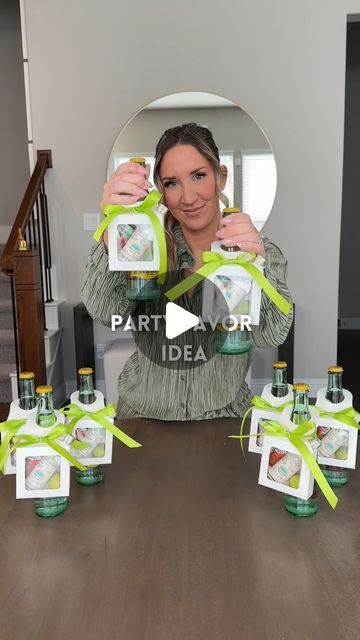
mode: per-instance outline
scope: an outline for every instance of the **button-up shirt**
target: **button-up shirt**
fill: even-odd
[[[158,331],[151,332],[139,331],[136,336],[136,349],[127,361],[118,379],[119,402],[117,418],[143,417],[171,421],[199,420],[211,418],[241,416],[250,405],[251,394],[245,379],[251,360],[251,352],[234,355],[214,353],[212,358],[198,366],[190,365],[186,368],[171,368],[158,364],[163,356],[162,347],[165,342],[165,323],[158,323]],[[92,247],[83,278],[82,299],[89,313],[95,321],[110,327],[112,314],[121,315],[124,319],[135,312],[142,315],[165,314],[166,299],[162,298],[158,303],[144,301],[136,303],[126,300],[126,272],[109,271],[107,254],[101,241]],[[260,318],[260,324],[252,326],[251,341],[254,346],[262,348],[278,346],[284,342],[292,322],[292,311],[286,317],[262,291]],[[282,296],[291,301],[290,293],[286,284],[287,266],[286,260],[278,247],[265,238],[265,276]],[[188,271],[194,267],[195,261],[179,225],[176,221],[174,228],[176,243],[176,265],[177,281],[183,279]],[[191,299],[185,294],[175,302],[198,317],[202,311],[202,285],[197,285]],[[213,342],[212,329],[200,338]],[[196,344],[196,331],[192,337]]]

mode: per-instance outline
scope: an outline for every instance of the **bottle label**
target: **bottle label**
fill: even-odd
[[[121,250],[118,254],[118,260],[127,262],[142,260],[146,251],[153,247],[153,231],[151,225],[139,225]],[[147,257],[148,261],[153,259],[153,253],[151,250],[151,257]]]
[[[73,450],[72,452],[77,458],[94,457],[95,450],[99,445],[103,446],[101,452],[104,456],[105,440],[105,429],[100,427],[101,428],[75,428],[75,436],[78,441],[83,442],[87,444],[86,448],[79,450]],[[99,455],[95,455],[95,457],[103,457]]]
[[[215,285],[225,299],[230,313],[235,310],[238,304],[250,293],[251,287],[251,280],[247,278],[237,277],[230,277],[223,275],[215,276],[214,283]]]
[[[348,447],[349,437],[348,431],[340,429],[332,429],[330,428],[327,434],[322,438],[318,452],[320,456],[329,457],[335,457],[337,451],[342,447]]]
[[[268,477],[272,480],[284,484],[288,484],[290,478],[301,470],[302,460],[301,456],[295,454],[289,453],[285,453],[281,459],[279,460],[271,467],[269,463],[268,472]]]
[[[53,475],[60,470],[60,456],[41,456],[39,460],[25,478],[25,488],[30,490],[47,489],[48,482]]]

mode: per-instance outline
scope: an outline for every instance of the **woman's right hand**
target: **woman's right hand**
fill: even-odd
[[[146,165],[145,168],[135,163],[126,162],[120,165],[116,171],[104,185],[103,196],[100,206],[102,210],[105,204],[118,205],[125,205],[134,204],[139,198],[143,198],[147,196],[149,190],[152,186],[148,179],[150,172],[150,165]]]
[[[102,210],[106,204],[117,205],[130,205],[147,196],[148,192],[153,186],[148,180],[150,172],[150,166],[148,163],[145,168],[135,163],[129,162],[120,165],[116,171],[104,185],[103,196],[100,205]],[[102,238],[106,248],[108,247],[108,230],[106,229]]]

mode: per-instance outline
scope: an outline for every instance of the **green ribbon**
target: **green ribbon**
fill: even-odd
[[[11,440],[18,431],[27,421],[23,419],[17,419],[15,420],[10,420],[0,423],[0,432],[5,432],[4,437],[1,437],[0,456],[0,465],[5,455],[4,464],[9,455],[8,450],[9,444]],[[2,465],[0,467],[2,470]]]
[[[242,440],[243,436],[243,430],[245,421],[250,412],[257,408],[269,410],[278,412],[282,412],[286,407],[292,404],[292,401],[285,402],[277,407],[275,407],[261,397],[261,396],[256,395],[251,398],[251,402],[253,406],[248,409],[245,413],[242,420],[240,427],[240,444],[244,458],[246,459]]]
[[[297,449],[307,465],[311,473],[331,507],[335,509],[338,501],[337,497],[324,476],[319,466],[303,440],[312,440],[316,434],[316,425],[312,422],[306,422],[297,426],[295,430],[291,432],[286,429],[282,424],[272,420],[267,420],[262,423],[265,432],[264,435],[269,435],[282,438],[287,438],[291,443]],[[229,436],[231,438],[242,438],[256,436],[258,434],[252,434],[248,435],[240,436],[237,435]]]
[[[68,434],[68,430],[65,425],[58,425],[53,429],[51,433],[44,437],[25,434],[12,436],[13,443],[7,450],[0,459],[0,470],[2,470],[7,458],[18,448],[25,447],[30,445],[45,444],[52,448],[55,452],[82,471],[88,469],[59,444],[56,440]],[[80,449],[84,448],[83,443],[82,443],[73,442],[70,447]]]
[[[236,265],[243,267],[253,278],[276,306],[287,316],[290,312],[292,305],[279,293],[276,290],[254,264],[252,264],[256,257],[256,253],[251,253],[243,252],[241,256],[231,259],[225,258],[218,252],[204,251],[202,255],[203,266],[180,283],[176,285],[166,292],[166,295],[169,300],[173,301],[190,289],[198,284],[202,280],[221,267]]]
[[[315,408],[321,417],[333,419],[340,422],[357,429],[360,429],[360,425],[356,422],[355,418],[358,416],[358,412],[353,408],[351,407],[335,413],[324,410],[317,406]]]
[[[157,216],[153,211],[153,208],[158,205],[163,195],[156,190],[152,190],[146,198],[137,207],[127,207],[120,205],[105,204],[103,208],[104,218],[93,235],[95,240],[99,241],[110,222],[120,214],[126,214],[139,213],[147,215],[154,229],[159,249],[159,256],[160,260],[158,280],[158,284],[163,284],[165,280],[167,265],[167,250],[165,236],[163,228]]]
[[[105,408],[93,413],[85,411],[76,404],[71,404],[64,407],[60,410],[65,416],[74,418],[68,424],[69,432],[73,433],[73,430],[78,421],[85,417],[92,420],[113,434],[117,439],[130,448],[135,448],[143,446],[123,432],[110,422],[107,418],[116,416],[116,408],[114,403],[109,403]]]

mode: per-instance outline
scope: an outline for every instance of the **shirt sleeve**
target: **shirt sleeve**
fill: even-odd
[[[293,309],[292,307],[288,315],[283,314],[264,292],[262,294],[260,316],[260,324],[252,326],[252,341],[259,348],[275,347],[283,343],[286,338],[292,324],[293,318]],[[272,285],[287,301],[293,302],[286,282],[287,274],[287,261],[278,247],[266,238],[263,239],[265,250],[265,267],[264,274],[268,280]]]
[[[108,258],[105,248],[102,241],[93,245],[82,277],[81,298],[90,316],[96,321],[110,328],[111,324],[112,315],[119,315],[125,318],[135,311],[136,306],[136,302],[129,302],[126,298],[126,273],[117,271],[109,271]]]

